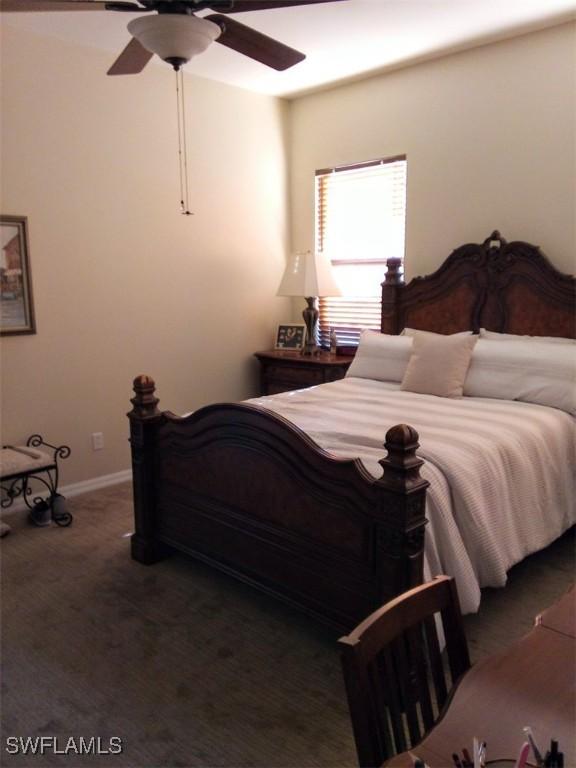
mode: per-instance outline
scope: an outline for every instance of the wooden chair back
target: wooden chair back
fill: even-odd
[[[414,747],[434,724],[446,703],[455,684],[470,666],[468,650],[455,583],[452,577],[441,576],[428,583],[410,590],[389,602],[370,616],[348,635],[339,639],[347,695],[360,768],[372,768],[380,765],[395,754]],[[445,642],[445,655],[442,651],[442,637],[437,629],[441,625]]]

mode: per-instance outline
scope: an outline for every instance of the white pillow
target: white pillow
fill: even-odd
[[[516,341],[502,341],[498,343],[485,339],[480,339],[476,345],[464,387],[464,395],[471,396],[524,401],[554,407],[576,415],[576,348],[571,348],[565,345],[534,341],[526,341],[520,344]]]
[[[426,334],[434,336],[442,336],[446,335],[455,336],[466,336],[473,335],[473,331],[465,331],[459,332],[452,334],[440,334],[433,332],[414,329],[407,327],[402,330],[401,335],[413,337],[417,334]]]
[[[481,328],[480,329],[479,334],[481,338],[486,339],[502,341],[528,341],[552,343],[561,343],[576,344],[576,339],[559,337],[547,337],[509,334],[494,332]]]
[[[401,382],[410,357],[412,347],[412,338],[404,336],[388,335],[364,329],[361,334],[358,348],[352,363],[347,372],[347,376],[394,382]]]
[[[432,334],[427,332],[417,332],[413,338],[412,354],[401,384],[401,390],[450,398],[462,397],[465,378],[477,338],[470,335],[455,334],[451,335]]]

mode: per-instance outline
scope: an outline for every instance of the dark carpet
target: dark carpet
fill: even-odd
[[[124,485],[69,500],[68,505],[76,520],[70,528],[30,528],[22,516],[12,516],[13,532],[2,541],[2,721],[1,764],[8,766],[104,766],[193,768],[354,766],[355,752],[347,713],[335,636],[312,621],[245,586],[181,555],[148,568],[130,560],[128,533],[132,530],[130,486]],[[571,531],[548,548],[513,568],[506,589],[484,591],[481,612],[465,619],[473,659],[501,648],[530,629],[534,615],[558,599],[574,580],[574,535]],[[121,754],[57,755],[49,746],[43,755],[8,754],[14,737],[57,737],[56,748],[66,751],[69,737],[100,737],[100,750],[106,752],[111,736],[122,739]]]

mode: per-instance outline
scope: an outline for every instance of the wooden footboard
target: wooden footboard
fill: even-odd
[[[299,429],[278,415],[246,404],[212,405],[184,418],[158,411],[154,380],[144,375],[135,379],[130,419],[135,511],[135,532],[132,537],[132,557],[149,565],[174,549],[183,551],[265,591],[341,630],[348,630],[383,602],[422,581],[426,483],[418,474],[422,461],[416,455],[419,435],[408,425],[398,425],[387,431],[385,447],[389,455],[381,461],[383,476],[375,481],[358,460],[336,459],[321,449]]]

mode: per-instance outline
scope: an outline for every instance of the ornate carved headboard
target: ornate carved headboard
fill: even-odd
[[[381,329],[383,333],[398,334],[405,327],[448,333],[469,330],[478,331],[480,327],[500,332],[546,336],[576,337],[576,279],[555,269],[538,247],[521,241],[507,243],[496,230],[483,244],[467,244],[455,249],[435,273],[422,277],[416,277],[406,284],[400,272],[400,259],[388,259],[388,271],[382,287],[382,308]]]

